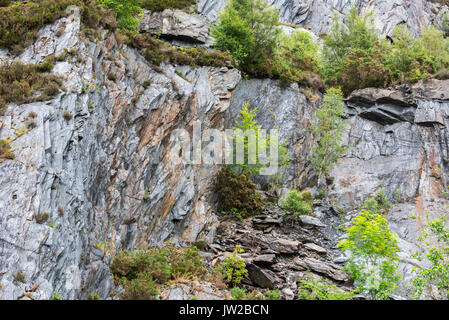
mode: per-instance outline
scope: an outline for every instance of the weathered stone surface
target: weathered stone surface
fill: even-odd
[[[253,264],[252,264],[247,267],[248,271],[248,275],[252,282],[256,284],[258,286],[262,288],[266,288],[273,289],[279,282],[280,284],[280,279],[278,279],[274,273],[269,270],[265,270]]]
[[[341,271],[340,271],[338,267],[332,265],[313,258],[305,258],[303,261],[308,267],[309,268],[316,272],[324,275],[337,281],[341,281],[344,282],[349,281],[349,279],[348,275]]]
[[[271,243],[270,245],[271,249],[272,249],[280,253],[297,253],[300,245],[300,242],[294,240],[286,239],[278,239]]]
[[[310,227],[325,227],[326,225],[320,221],[320,219],[310,216],[300,216],[299,219],[303,225]]]
[[[231,92],[240,81],[240,73],[234,69],[177,67],[188,80],[178,77],[173,66],[162,66],[162,73],[155,72],[149,63],[136,51],[116,42],[113,34],[103,30],[97,43],[80,40],[80,18],[77,9],[72,15],[42,29],[38,40],[18,58],[25,62],[41,62],[46,56],[73,48],[76,55],[56,64],[52,71],[63,76],[66,89],[53,100],[18,106],[11,103],[1,120],[0,139],[14,138],[15,160],[0,161],[0,282],[4,288],[3,299],[15,299],[22,295],[25,287],[13,281],[13,276],[21,270],[27,278],[41,284],[32,297],[47,300],[56,289],[64,299],[86,298],[90,292],[96,292],[106,298],[112,289],[108,268],[109,258],[93,247],[95,243],[103,243],[106,248],[125,249],[160,244],[170,236],[177,243],[190,242],[200,238],[212,242],[217,221],[213,211],[210,179],[217,168],[185,165],[173,158],[171,151],[177,148],[176,141],[169,138],[176,128],[190,129],[194,120],[199,120],[210,129],[221,125],[223,112],[229,107]],[[25,128],[24,120],[31,111],[36,112],[37,128],[16,137],[16,132]],[[38,224],[32,217],[38,212],[49,212],[52,224]],[[58,25],[66,22],[65,34],[57,38],[54,33]],[[74,116],[69,122],[62,115],[66,110]],[[114,73],[118,79],[112,82],[106,78],[109,73]],[[64,215],[58,215],[58,206],[64,207]],[[142,85],[145,81],[152,82],[148,89]]]
[[[396,25],[406,23],[414,33],[418,33],[421,27],[434,23],[441,25],[441,15],[438,13],[448,11],[447,6],[442,6],[436,3],[424,0],[409,1],[405,0],[332,0],[328,1],[316,0],[269,0],[268,2],[274,5],[279,11],[281,22],[309,28],[317,35],[321,35],[329,32],[331,28],[334,16],[341,21],[348,14],[350,9],[354,6],[361,12],[374,11],[374,23],[378,32],[383,35],[391,35]],[[198,3],[198,12],[212,21],[216,19],[220,10],[224,8],[225,0],[200,0]]]
[[[309,250],[316,252],[320,254],[326,254],[326,249],[322,248],[323,247],[317,245],[313,243],[308,243],[304,244],[304,247]]]
[[[274,254],[265,254],[263,255],[259,255],[255,257],[254,256],[253,262],[257,264],[273,264],[275,261],[276,255]]]
[[[207,43],[209,40],[209,24],[208,20],[201,16],[187,13],[181,10],[176,10],[166,9],[161,12],[151,12],[147,10],[144,10],[142,18],[140,18],[140,30],[169,39],[173,39],[193,43]]]
[[[209,283],[200,283],[196,281],[189,284],[181,284],[183,283],[175,284],[173,287],[164,289],[161,293],[159,297],[160,300],[188,300],[193,297],[199,300],[223,300],[232,298],[228,290],[218,289],[213,285]]]

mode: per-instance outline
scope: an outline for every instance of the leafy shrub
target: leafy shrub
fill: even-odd
[[[335,285],[324,279],[320,277],[318,280],[312,279],[303,280],[299,280],[298,285],[298,298],[301,300],[348,300],[352,298],[355,294],[357,293],[353,291],[347,292],[340,289]]]
[[[265,293],[265,299],[268,300],[280,300],[282,299],[282,295],[280,291],[277,289],[273,289],[275,290],[267,290]]]
[[[156,287],[156,282],[148,274],[144,273],[139,273],[135,279],[129,280],[125,278],[123,281],[123,285],[125,289],[125,293],[121,297],[126,300],[153,300],[159,293]]]
[[[281,199],[280,203],[282,208],[293,212],[297,215],[307,215],[311,213],[312,209],[313,199],[309,198],[310,192],[299,193],[297,190],[292,190],[287,193],[284,199]]]
[[[238,284],[242,281],[244,277],[248,276],[248,272],[246,268],[246,265],[243,258],[242,258],[237,255],[244,252],[242,248],[237,245],[234,250],[232,256],[226,257],[223,262],[220,266],[220,269],[224,276],[226,281],[227,282],[234,285]]]
[[[156,284],[163,284],[180,276],[191,278],[195,277],[199,279],[204,279],[207,275],[207,271],[202,262],[198,249],[195,247],[180,249],[172,246],[161,248],[150,248],[145,250],[127,251],[119,251],[111,262],[110,269],[116,280],[124,286],[125,290],[124,299],[132,299],[143,300],[152,299],[158,294]]]
[[[384,190],[383,188],[378,191],[376,198],[377,201],[382,210],[386,213],[392,206],[392,205],[389,199],[385,193],[385,188]]]
[[[219,211],[229,211],[234,208],[244,217],[255,214],[257,214],[263,209],[263,203],[261,197],[256,191],[256,186],[248,176],[248,173],[244,172],[238,173],[229,166],[224,166],[218,174],[215,189],[219,196]]]
[[[61,87],[62,79],[58,76],[46,73],[54,65],[48,60],[41,64],[26,64],[16,61],[8,65],[6,64],[0,66],[0,116],[5,111],[8,103],[14,103],[21,104],[47,100],[58,93]]]
[[[299,30],[294,33],[281,36],[279,43],[276,47],[274,61],[275,61],[274,74],[282,81],[286,83],[294,81],[297,82],[314,87],[316,87],[317,85],[312,82],[313,77],[319,77],[313,74],[320,74],[321,62],[321,56],[318,45],[309,32]],[[321,87],[321,82],[318,86]]]
[[[233,300],[242,300],[245,298],[246,294],[246,290],[245,288],[233,287],[234,288],[230,289],[230,292]]]
[[[337,85],[339,81],[339,75],[341,67],[341,63],[344,61],[351,50],[369,51],[373,46],[375,41],[378,39],[377,34],[373,26],[373,11],[366,15],[358,15],[355,6],[350,11],[349,15],[345,19],[345,24],[340,23],[336,15],[334,19],[334,23],[330,32],[325,39],[323,49],[323,56],[324,68],[323,73],[326,80],[329,85]]]
[[[329,86],[341,85],[343,94],[347,95],[356,89],[368,87],[385,87],[401,83],[412,83],[422,79],[426,79],[431,75],[449,66],[449,51],[448,40],[444,38],[444,32],[433,26],[426,26],[421,29],[421,37],[415,39],[405,24],[398,25],[393,32],[393,43],[379,39],[373,26],[372,12],[366,15],[358,15],[353,7],[345,20],[345,24],[341,24],[336,17],[332,30],[325,40],[323,50],[323,76]]]
[[[158,11],[162,11],[166,9],[183,9],[185,10],[190,8],[191,6],[196,5],[196,0],[143,0],[143,8],[147,9],[148,10],[156,12]]]
[[[391,233],[386,219],[381,215],[377,213],[362,209],[354,219],[351,226],[346,229],[345,239],[339,242],[338,246],[343,252],[349,250],[351,253],[348,263],[344,268],[351,276],[358,285],[358,289],[362,291],[367,291],[373,299],[382,300],[388,299],[396,287],[400,279],[400,275],[398,272],[398,257],[397,253],[399,249],[397,237]]]

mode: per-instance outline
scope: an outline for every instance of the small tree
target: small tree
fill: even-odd
[[[425,291],[430,291],[432,287],[435,287],[442,296],[449,299],[449,229],[445,225],[445,221],[446,215],[443,216],[432,221],[428,219],[426,225],[422,230],[423,236],[418,240],[425,249],[426,251],[426,259],[430,262],[430,266],[420,269],[415,269],[416,276],[412,281],[413,286],[412,291],[416,300],[422,297]],[[416,252],[412,256],[421,262],[423,258],[420,252]],[[430,237],[434,237],[436,241],[432,243],[428,241]]]
[[[281,168],[287,166],[289,162],[287,146],[287,140],[281,144],[277,137],[267,133],[263,136],[261,127],[255,119],[258,108],[249,109],[250,105],[248,102],[243,105],[240,116],[233,128],[235,134],[232,139],[236,142],[236,146],[234,149],[234,156],[238,149],[243,147],[244,153],[244,164],[237,164],[237,167],[250,172],[254,175],[259,175],[261,168],[268,167],[269,163],[263,163],[259,155],[259,145],[266,145],[266,150],[270,150],[271,144],[277,144],[278,164]],[[255,146],[251,150],[250,143],[251,141],[255,142]],[[255,150],[255,154],[250,152]],[[272,157],[268,156],[268,160]]]
[[[345,239],[339,242],[338,246],[343,252],[348,251],[352,254],[347,264],[344,268],[351,276],[358,285],[359,289],[363,291],[368,291],[372,299],[383,300],[388,299],[396,287],[400,279],[398,271],[398,258],[397,253],[399,249],[397,237],[391,233],[387,221],[382,215],[362,209],[354,219],[351,226],[346,231],[346,235]]]
[[[311,163],[318,176],[318,185],[320,185],[323,177],[329,174],[338,159],[345,151],[346,147],[341,144],[346,125],[342,118],[344,114],[344,104],[342,100],[342,93],[340,89],[330,88],[324,97],[323,103],[316,112],[314,122],[310,128],[316,140],[316,144],[312,149]]]
[[[334,17],[334,23],[332,29],[325,39],[323,48],[324,70],[324,75],[327,81],[332,85],[338,84],[339,70],[350,51],[355,49],[365,51],[370,51],[378,37],[373,22],[373,13],[372,11],[365,15],[358,15],[354,6],[345,20],[344,24],[340,23],[337,16]]]

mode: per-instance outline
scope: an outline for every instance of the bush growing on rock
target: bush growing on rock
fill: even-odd
[[[244,71],[254,75],[262,76],[271,75],[273,67],[272,63],[272,58],[276,44],[280,31],[277,27],[279,23],[279,17],[278,10],[271,8],[265,0],[230,0],[226,5],[225,9],[220,15],[215,26],[211,27],[211,35],[215,38],[214,47],[220,50],[228,52]]]
[[[449,51],[448,40],[444,38],[444,32],[433,26],[426,26],[421,29],[421,36],[415,39],[405,24],[398,25],[393,32],[392,43],[379,38],[374,28],[372,11],[365,15],[358,15],[355,8],[352,8],[345,20],[345,24],[340,23],[336,17],[330,34],[326,36],[323,49],[323,76],[327,84],[331,86],[340,85],[345,95],[349,94],[354,90],[367,87],[385,87],[401,83],[412,83],[425,78],[449,66]]]
[[[356,291],[344,291],[336,286],[325,279],[320,277],[317,279],[312,278],[299,280],[297,285],[298,289],[298,299],[303,300],[348,300],[352,298],[356,293]]]
[[[61,87],[62,80],[61,77],[47,73],[54,64],[48,60],[41,64],[26,64],[16,61],[9,64],[0,65],[0,116],[6,111],[7,104],[12,102],[18,104],[29,103],[37,101],[44,101],[49,99],[58,93]]]
[[[99,5],[96,0],[41,0],[39,1],[18,1],[11,2],[9,6],[3,7],[0,6],[0,47],[9,49],[11,54],[17,55],[23,52],[24,48],[30,45],[37,39],[39,30],[46,25],[52,23],[62,17],[67,16],[66,8],[72,5],[78,6],[81,10],[83,22],[90,27],[96,28],[100,25],[111,29],[115,29],[116,25],[113,13]]]
[[[420,229],[423,236],[417,239],[425,250],[425,257],[429,264],[423,268],[414,270],[416,275],[412,280],[412,292],[415,299],[419,299],[425,295],[432,294],[433,298],[438,299],[445,299],[449,298],[449,230],[446,226],[446,213],[439,218],[432,220],[427,216],[425,225]],[[421,252],[417,251],[411,256],[422,262],[423,256]],[[439,297],[431,293],[435,289]]]
[[[181,9],[186,10],[193,6],[195,6],[197,2],[196,0],[143,0],[142,7],[153,12],[162,11],[166,9]]]
[[[118,26],[120,29],[132,31],[134,32],[138,31],[139,26],[140,22],[137,16],[142,14],[142,0],[97,0],[99,4],[105,7],[114,11],[118,22]]]
[[[233,254],[230,256],[225,258],[223,263],[219,267],[223,275],[226,282],[235,285],[239,284],[243,279],[243,278],[248,276],[248,273],[244,259],[238,256],[240,254],[244,252],[244,251],[241,247],[237,245],[234,250]]]
[[[180,276],[190,279],[204,279],[208,273],[202,262],[198,249],[194,247],[182,249],[175,248],[174,245],[162,248],[149,248],[145,250],[141,249],[132,252],[128,251],[119,251],[115,257],[111,261],[110,269],[116,281],[121,283],[125,289],[124,299],[152,299],[157,293],[156,284],[165,284],[168,280],[173,280]]]
[[[249,177],[247,172],[238,173],[229,166],[224,166],[218,174],[215,189],[219,196],[219,210],[228,212],[234,208],[244,217],[260,213],[263,207],[263,203],[260,194],[257,193],[256,186]]]
[[[0,140],[0,159],[8,159],[12,160],[15,159],[15,156],[10,145],[9,141],[5,140]]]
[[[164,62],[180,65],[202,66],[225,67],[225,66],[229,67],[233,66],[233,60],[228,54],[215,50],[210,51],[203,47],[197,47],[193,48],[189,47],[177,47],[156,38],[148,34],[137,34],[126,32],[124,32],[125,42],[132,47],[137,48],[147,60],[155,65],[159,65]]]
[[[290,190],[287,194],[280,202],[282,208],[292,212],[296,215],[309,215],[312,211],[313,198],[309,192],[300,193],[296,190]]]
[[[253,76],[280,79],[282,84],[287,84],[291,82],[299,82],[310,86],[321,87],[322,83],[319,79],[320,57],[318,46],[314,41],[310,34],[304,31],[298,31],[290,35],[283,36],[280,27],[278,10],[272,7],[264,0],[230,0],[211,30],[211,35],[215,38],[214,47],[218,49],[229,53],[233,58],[241,70]]]
[[[391,233],[387,221],[381,214],[362,209],[353,220],[351,226],[346,229],[345,239],[339,242],[338,246],[343,252],[348,251],[352,253],[347,265],[344,268],[351,276],[358,286],[359,291],[367,291],[372,299],[381,300],[389,299],[396,287],[400,279],[400,275],[398,272],[398,255],[399,247],[397,237]]]
[[[310,128],[316,142],[312,149],[312,153],[310,159],[312,165],[318,177],[318,186],[322,185],[323,178],[327,177],[341,155],[346,151],[347,147],[342,144],[343,135],[346,127],[346,122],[342,119],[345,113],[342,93],[340,89],[333,88],[329,88],[326,92],[321,105],[316,112],[315,118]]]

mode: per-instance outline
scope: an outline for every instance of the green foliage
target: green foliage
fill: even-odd
[[[299,280],[298,285],[298,298],[301,300],[350,300],[356,293],[356,291],[351,291],[347,292],[340,289],[335,285],[324,279],[320,277],[318,280],[311,278],[304,280]]]
[[[343,134],[345,130],[346,124],[342,118],[344,115],[344,104],[342,100],[342,93],[340,89],[333,88],[329,88],[324,97],[322,105],[317,109],[315,117],[310,129],[314,136],[316,143],[312,149],[312,155],[310,160],[313,167],[318,176],[318,184],[320,185],[321,180],[328,175],[341,155],[344,153],[347,147],[342,145]]]
[[[142,11],[143,12],[141,7],[142,3],[142,0],[97,0],[99,4],[107,8],[112,10],[116,13],[116,17],[118,22],[118,27],[121,29],[130,31],[137,32],[140,24],[139,19],[135,16],[142,15]]]
[[[388,212],[388,211],[392,206],[392,205],[389,199],[385,193],[385,188],[384,190],[383,188],[379,190],[377,194],[376,199],[380,207],[384,213]]]
[[[282,299],[282,295],[280,291],[277,289],[273,289],[275,290],[267,290],[265,293],[265,299],[268,300],[280,300]]]
[[[224,67],[224,66],[231,67],[233,64],[232,58],[228,55],[222,52],[215,50],[210,51],[203,47],[177,47],[156,38],[148,34],[138,34],[127,32],[123,32],[127,44],[138,49],[147,60],[155,65],[159,65],[164,62],[179,65],[203,66]]]
[[[393,32],[393,43],[379,39],[373,26],[372,12],[366,15],[357,15],[354,7],[345,20],[345,24],[340,23],[336,17],[332,30],[325,40],[323,50],[323,75],[328,85],[340,85],[344,94],[347,95],[356,89],[368,87],[384,87],[400,83],[412,83],[445,69],[449,66],[449,51],[448,40],[444,38],[444,32],[433,26],[426,26],[421,29],[421,37],[416,40],[405,24],[398,25]]]
[[[246,289],[245,288],[233,287],[230,291],[233,300],[281,300],[282,298],[281,292],[277,289],[273,290],[267,290],[264,295],[259,292],[256,290],[254,290],[248,293]]]
[[[120,282],[124,287],[126,292],[124,298],[127,299],[152,299],[157,294],[156,284],[163,284],[173,279],[178,276],[182,276],[186,278],[196,278],[203,279],[207,273],[200,256],[198,249],[194,247],[182,249],[175,248],[174,246],[159,248],[149,248],[145,250],[127,251],[119,251],[116,256],[112,259],[110,269],[116,280]]]
[[[380,189],[375,198],[371,197],[365,200],[363,204],[363,208],[373,213],[386,214],[388,211],[392,206],[392,205],[385,193],[384,189]]]
[[[293,81],[318,88],[322,88],[322,82],[319,76],[321,65],[319,47],[310,34],[304,31],[298,31],[290,35],[283,35],[279,27],[280,23],[278,10],[271,6],[264,0],[232,0],[227,2],[226,7],[211,30],[211,35],[215,38],[214,47],[230,54],[241,70],[255,77],[266,77],[280,79],[282,84],[288,84]]]
[[[245,298],[246,294],[246,289],[237,287],[232,287],[234,288],[230,289],[230,292],[233,300],[243,300]]]
[[[245,251],[241,247],[237,245],[234,250],[232,255],[225,258],[223,263],[220,265],[220,269],[223,275],[226,282],[235,285],[240,283],[243,279],[243,278],[248,276],[248,272],[246,268],[246,265],[243,258],[237,256]]]
[[[139,273],[134,279],[130,280],[126,278],[123,279],[122,283],[125,289],[125,291],[122,297],[125,300],[154,300],[159,293],[156,287],[156,281],[151,278],[152,277],[145,273]]]
[[[237,173],[229,166],[224,166],[218,174],[215,189],[219,196],[219,210],[228,212],[234,209],[244,217],[260,213],[263,207],[263,203],[260,196],[256,191],[256,185],[251,180],[246,172]]]
[[[325,78],[330,85],[336,85],[339,81],[339,73],[342,65],[351,50],[357,50],[366,51],[371,49],[377,39],[376,31],[372,25],[373,17],[373,11],[366,15],[358,15],[354,6],[345,20],[344,24],[340,23],[336,15],[334,18],[334,23],[330,32],[325,39],[323,49],[323,56],[324,68],[323,73]]]
[[[243,148],[244,154],[244,164],[237,164],[236,167],[255,175],[259,174],[261,169],[269,167],[272,156],[270,152],[272,145],[277,148],[277,157],[278,166],[284,168],[289,164],[287,145],[288,139],[281,144],[277,136],[273,136],[267,133],[262,134],[261,127],[255,119],[258,108],[249,109],[250,105],[247,101],[243,106],[239,117],[233,129],[235,134],[232,138],[235,143],[234,156],[236,159],[236,153],[239,148]],[[267,153],[267,161],[263,162],[259,156],[260,146],[265,146]]]
[[[299,193],[297,190],[290,190],[287,194],[280,202],[281,207],[289,211],[293,211],[296,216],[303,215],[309,215],[312,211],[313,199],[310,192]]]
[[[398,258],[397,253],[399,249],[397,237],[392,234],[385,218],[381,215],[377,213],[362,209],[354,219],[351,226],[346,229],[346,238],[338,243],[338,247],[343,251],[351,251],[351,256],[347,264],[344,268],[351,276],[358,285],[361,291],[367,290],[373,299],[383,300],[388,299],[396,287],[400,279],[398,271]]]
[[[32,44],[38,38],[38,30],[62,17],[67,15],[66,10],[69,5],[77,5],[81,10],[83,22],[88,25],[94,27],[101,25],[107,28],[115,29],[115,21],[111,17],[111,13],[97,5],[96,1],[90,0],[40,0],[35,2],[29,1],[12,2],[8,7],[0,7],[0,47],[8,48],[11,54],[16,55],[22,53],[24,48]]]
[[[96,293],[89,293],[88,300],[104,300]]]
[[[421,269],[415,269],[416,276],[412,281],[413,288],[412,289],[415,299],[418,299],[422,297],[424,293],[430,293],[434,287],[442,297],[449,298],[449,229],[445,226],[446,214],[437,219],[431,220],[427,218],[426,224],[422,229],[423,237],[418,239],[422,246],[426,252],[426,257],[430,264],[430,265]],[[420,261],[424,260],[420,252],[416,252],[412,256]],[[430,241],[433,237],[433,243]]]
[[[196,0],[143,0],[143,2],[142,6],[146,9],[155,12],[162,11],[166,9],[182,9],[186,10],[190,8],[192,6],[196,5]]]
[[[294,33],[281,36],[279,43],[275,49],[274,66],[274,73],[282,82],[287,83],[294,81],[314,87],[322,87],[321,79],[316,75],[320,73],[321,63],[321,56],[318,45],[309,32],[299,30]],[[312,81],[317,81],[316,83]]]
[[[52,300],[62,300],[62,297],[56,289],[55,289],[52,294],[51,299]]]
[[[16,61],[9,64],[0,65],[0,116],[5,112],[7,104],[12,102],[17,104],[21,104],[48,100],[59,92],[62,81],[61,77],[47,73],[53,65],[53,61],[47,60],[41,64],[26,64]]]
[[[280,31],[277,27],[279,24],[279,15],[278,10],[271,8],[265,0],[231,0],[227,2],[224,10],[220,15],[215,26],[211,27],[211,35],[215,38],[214,47],[218,49],[229,53],[240,67],[246,72],[258,76],[264,76],[272,74],[272,65],[271,61]]]

